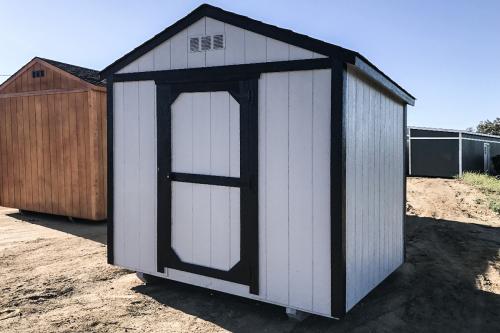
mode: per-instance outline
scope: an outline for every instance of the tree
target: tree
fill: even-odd
[[[492,121],[488,120],[482,121],[477,125],[476,132],[484,134],[499,135],[500,137],[500,118],[496,118],[496,119]]]

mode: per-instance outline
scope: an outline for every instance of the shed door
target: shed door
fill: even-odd
[[[490,144],[488,143],[484,143],[483,149],[484,151],[484,171],[485,173],[489,173],[490,169],[490,163],[491,159],[490,152]]]
[[[249,285],[251,292],[258,293],[257,148],[257,80],[227,82],[158,84],[158,270],[162,272],[167,267]]]

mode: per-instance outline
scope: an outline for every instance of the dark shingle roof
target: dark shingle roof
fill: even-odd
[[[95,85],[104,86],[104,83],[100,81],[99,75],[99,71],[69,64],[45,58],[37,57],[37,58],[46,62],[58,68],[79,78],[85,81]]]

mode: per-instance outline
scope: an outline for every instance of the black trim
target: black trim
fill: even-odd
[[[157,206],[157,268],[158,272],[164,272],[164,269],[167,265],[167,250],[171,248],[171,228],[170,224],[171,214],[171,183],[167,177],[171,171],[171,121],[170,106],[173,101],[171,94],[171,90],[169,85],[156,85],[157,95],[157,172],[157,203],[161,199],[162,204]]]
[[[229,76],[224,77],[227,81],[207,82],[205,76],[198,77],[203,81],[178,83],[167,82],[157,79],[157,125],[158,201],[163,203],[157,207],[157,272],[164,272],[165,267],[177,269],[197,274],[248,285],[252,294],[259,294],[259,274],[258,259],[259,255],[258,236],[258,74],[254,77],[246,80],[232,81]],[[193,92],[195,91],[228,91],[240,105],[240,178],[171,172],[171,106],[181,92]],[[193,264],[182,262],[172,247],[171,240],[171,181],[179,181],[237,187],[240,187],[240,261],[228,271],[224,271]]]
[[[346,153],[345,130],[344,107],[346,88],[346,64],[337,60],[333,60],[332,67],[331,96],[331,166],[330,174],[331,184],[331,290],[332,317],[342,318],[346,312],[346,217],[345,213],[346,201],[346,178],[345,159]]]
[[[114,168],[113,153],[114,149],[113,132],[113,80],[111,76],[107,80],[107,153],[107,260],[109,264],[114,264]]]
[[[208,175],[195,174],[183,173],[177,173],[171,172],[168,177],[171,181],[184,182],[212,185],[223,186],[237,187],[241,187],[241,182],[240,178]]]
[[[141,72],[117,74],[113,76],[115,82],[151,80],[167,82],[191,82],[195,81],[200,82],[213,82],[217,80],[222,81],[247,79],[251,77],[257,77],[260,73],[267,72],[276,72],[321,69],[330,68],[332,59],[326,58],[285,61],[262,63],[233,65],[171,70]]]
[[[203,17],[209,17],[268,37],[328,56],[333,57],[342,62],[357,65],[356,57],[367,65],[363,67],[369,68],[369,72],[377,72],[377,77],[381,76],[389,81],[395,87],[391,87],[407,95],[414,103],[415,98],[400,86],[393,80],[369,61],[363,56],[357,52],[301,34],[295,32],[290,30],[271,25],[234,13],[207,4],[203,4],[184,17],[162,31],[130,52],[126,54],[102,70],[100,74],[101,79],[115,73],[119,70],[153,49],[168,39],[197,21]]]
[[[258,199],[258,139],[258,98],[259,84],[258,77],[250,80],[240,82],[240,91],[248,91],[248,95],[244,95],[249,103],[240,103],[241,107],[244,111],[239,113],[242,120],[248,127],[239,135],[242,135],[241,140],[247,141],[243,147],[247,150],[240,154],[241,158],[240,163],[244,163],[245,167],[245,177],[242,179],[249,184],[239,191],[242,192],[240,202],[242,214],[241,220],[245,219],[245,223],[241,223],[241,239],[247,249],[247,254],[245,258],[248,262],[250,269],[249,286],[250,284],[250,293],[259,295],[259,247],[258,224],[258,214],[259,210]]]
[[[407,182],[408,158],[407,145],[408,139],[407,135],[408,131],[407,122],[407,105],[404,105],[403,118],[403,156],[404,160],[403,181],[403,227],[402,225],[403,231],[403,263],[406,262],[406,214],[407,192]]]

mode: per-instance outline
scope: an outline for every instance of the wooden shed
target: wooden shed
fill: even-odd
[[[500,155],[500,136],[490,135],[457,130],[419,127],[408,127],[408,173],[410,176],[425,177],[437,177],[450,178],[458,176],[462,176],[463,172],[475,172],[491,174],[499,174],[500,170],[495,170],[492,160],[494,156]]]
[[[0,206],[12,207],[28,211],[40,212],[92,220],[101,220],[106,219],[106,113],[106,88],[100,83],[97,71],[42,58],[36,57],[23,67],[0,86]]]
[[[207,5],[203,5],[104,69],[100,75],[108,84],[108,142],[109,198],[108,259],[110,263],[148,274],[284,306],[290,314],[298,310],[330,317],[341,317],[404,262],[404,255],[406,106],[414,104],[414,98],[357,52]]]

